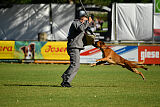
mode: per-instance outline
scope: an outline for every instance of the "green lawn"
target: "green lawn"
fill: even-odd
[[[108,65],[102,66],[91,67],[88,65],[81,65],[78,73],[71,84],[74,86],[72,88],[68,88],[60,87],[61,79],[60,77],[65,70],[66,70],[69,65],[47,64],[0,64],[0,107],[160,107],[160,66],[148,66],[149,71],[144,71],[143,69],[139,69],[143,73],[146,78],[145,82],[139,75],[138,75],[131,72],[119,66]]]

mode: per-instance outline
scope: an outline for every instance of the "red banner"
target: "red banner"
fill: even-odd
[[[160,29],[154,29],[154,36],[160,36]]]
[[[140,61],[140,62],[145,60],[144,64],[160,64],[160,46],[139,46],[138,49],[138,61]]]

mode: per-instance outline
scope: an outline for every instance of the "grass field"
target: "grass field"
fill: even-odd
[[[69,88],[60,87],[61,79],[60,77],[65,70],[66,70],[69,65],[48,64],[0,64],[0,107],[160,107],[160,66],[148,66],[149,71],[145,71],[141,69],[138,69],[143,72],[144,76],[146,77],[146,81],[142,80],[140,76],[133,73],[119,66],[108,65],[104,66],[91,67],[88,65],[81,65],[78,73],[74,79],[72,83],[73,87]]]

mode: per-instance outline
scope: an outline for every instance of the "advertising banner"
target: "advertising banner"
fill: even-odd
[[[15,54],[14,58],[17,59],[33,59],[31,60],[38,59],[43,59],[43,57],[41,53],[41,49],[47,42],[30,41],[16,41],[15,44]]]
[[[1,62],[11,62],[29,61],[40,60],[54,60],[63,61],[61,60],[69,61],[69,56],[67,53],[67,41],[59,41],[55,42],[41,41],[42,42],[36,41],[0,41],[0,56]],[[144,64],[160,64],[160,46],[109,46],[111,49],[124,58],[131,61],[138,61],[140,62],[144,61]],[[89,45],[91,46],[85,46],[85,49],[81,51],[80,56],[80,63],[95,63],[97,59],[103,58],[102,57],[102,52],[100,49],[93,47],[95,46]]]
[[[80,63],[95,63],[96,61],[96,59],[98,59],[102,58],[102,54],[101,50],[98,50],[100,49],[93,47],[95,46],[89,45],[91,46],[85,46],[85,49],[81,51],[80,56]]]
[[[111,49],[124,58],[131,61],[138,61],[138,47],[136,46],[109,46]],[[84,50],[82,52],[81,50],[80,58],[80,62],[83,63],[95,63],[96,61],[96,59],[98,59],[102,58],[102,53],[100,49],[99,51],[99,49],[92,46],[86,46]]]
[[[139,46],[138,49],[138,60],[140,61],[144,61],[145,60],[144,64],[160,64],[160,47],[158,46]]]
[[[41,49],[41,53],[43,57],[43,59],[47,59],[58,60],[69,60],[69,57],[67,53],[67,42],[47,42]]]
[[[53,42],[41,41],[43,42],[35,41],[16,41],[15,44],[15,54],[14,58],[17,59],[29,59],[27,60],[32,59],[32,60],[34,59],[38,59],[55,60],[69,60],[69,57],[67,53],[67,42]]]
[[[15,42],[13,41],[0,41],[0,59],[14,59],[14,52],[15,48],[14,50]]]

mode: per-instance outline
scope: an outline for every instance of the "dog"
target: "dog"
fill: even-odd
[[[123,66],[121,67],[126,68],[131,71],[135,73],[140,75],[143,79],[144,81],[145,79],[145,78],[143,74],[136,69],[137,68],[142,68],[146,70],[147,70],[149,69],[143,66],[144,65],[140,65],[138,64],[142,64],[145,62],[143,61],[144,62],[129,61],[120,56],[110,48],[106,46],[104,42],[100,41],[96,42],[95,43],[93,46],[97,47],[95,48],[100,48],[100,50],[101,50],[103,54],[103,58],[99,59],[96,60],[97,63],[91,64],[92,67],[100,64],[108,62],[109,64],[113,64]]]
[[[29,44],[28,46],[24,46],[20,48],[23,52],[24,54],[24,59],[34,59],[35,51],[35,44],[33,43]]]

